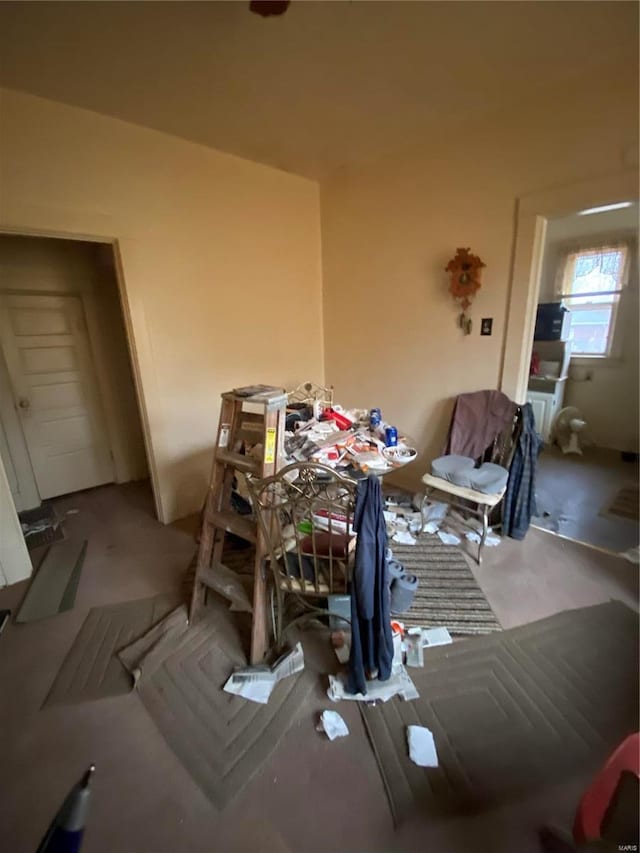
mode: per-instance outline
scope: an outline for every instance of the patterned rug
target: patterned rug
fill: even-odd
[[[407,573],[418,576],[418,588],[410,611],[398,617],[406,625],[416,625],[424,627],[445,626],[452,635],[480,635],[502,630],[500,624],[460,550],[455,546],[444,545],[436,535],[421,534],[414,546],[389,542],[394,558],[404,566]]]
[[[147,635],[120,653],[121,660],[137,680],[137,691],[148,712],[167,743],[214,806],[221,810],[241,791],[276,748],[281,739],[304,711],[317,677],[307,669],[282,680],[275,688],[267,705],[260,705],[221,690],[234,668],[247,664],[233,619],[223,604],[209,606],[192,626],[187,627],[185,606],[175,611]]]
[[[406,703],[397,697],[373,707],[358,703],[380,768],[394,818],[397,823],[417,812],[424,814],[451,814],[477,810],[585,771],[594,773],[617,745],[638,726],[638,614],[616,601],[607,604],[567,611],[521,627],[424,651],[424,668],[410,670],[420,698]],[[425,769],[414,764],[407,755],[406,726],[425,726],[434,733],[439,767]]]
[[[92,608],[75,639],[59,671],[43,706],[77,703],[126,694],[133,690],[133,680],[118,659],[117,652],[145,633],[180,603],[181,596],[175,593]]]

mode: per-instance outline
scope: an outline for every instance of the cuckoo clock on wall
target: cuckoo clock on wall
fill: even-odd
[[[468,248],[458,248],[455,256],[447,265],[445,269],[450,275],[450,283],[449,288],[453,297],[462,309],[458,319],[459,326],[466,334],[470,334],[472,329],[472,320],[466,315],[472,300],[481,285],[481,269],[486,266],[477,255],[471,254]]]

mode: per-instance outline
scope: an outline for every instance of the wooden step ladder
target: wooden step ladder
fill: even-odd
[[[226,533],[232,533],[254,544],[256,548],[254,575],[251,663],[259,663],[265,657],[269,644],[266,610],[266,576],[264,568],[265,548],[255,520],[241,515],[232,509],[231,501],[234,476],[238,473],[266,477],[275,473],[282,465],[287,397],[284,389],[267,386],[252,386],[223,393],[214,460],[209,488],[205,502],[188,622],[193,623],[199,609],[203,604],[217,565],[221,564]],[[264,445],[263,458],[258,459],[240,452],[244,443]]]

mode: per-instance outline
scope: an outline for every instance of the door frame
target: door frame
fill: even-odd
[[[18,511],[34,508],[40,505],[41,500],[36,483],[31,461],[20,421],[13,402],[14,397],[7,366],[2,350],[0,348],[0,431],[4,435],[6,447],[13,467],[18,485],[18,493],[17,497],[20,505],[16,507]],[[3,455],[0,455],[0,464],[4,463]]]
[[[511,278],[508,299],[506,328],[503,345],[499,386],[502,391],[518,403],[525,403],[526,396],[543,257],[547,223],[549,219],[565,216],[589,208],[627,200],[638,200],[639,173],[637,169],[630,169],[586,181],[555,188],[518,198],[516,208],[516,227]]]
[[[154,395],[155,389],[150,389],[142,382],[140,362],[150,360],[150,346],[146,332],[146,323],[141,304],[132,307],[127,290],[121,251],[121,239],[110,236],[39,229],[27,226],[15,227],[0,224],[0,234],[14,236],[35,237],[87,242],[110,246],[113,253],[115,273],[119,298],[132,368],[137,403],[141,421],[145,448],[157,518],[162,522],[166,522],[161,496],[156,459],[151,439],[147,398]],[[133,316],[135,312],[137,323],[145,334],[135,335]],[[4,472],[2,459],[0,457],[0,467]]]

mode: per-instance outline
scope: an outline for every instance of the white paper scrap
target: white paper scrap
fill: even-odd
[[[406,636],[407,654],[406,662],[407,666],[416,667],[420,667],[424,666],[422,629],[418,627],[413,627],[408,629]]]
[[[488,534],[485,540],[485,545],[489,547],[494,547],[499,545],[501,541],[500,537],[495,534],[489,533]],[[468,541],[479,544],[481,540],[481,534],[475,531],[469,531],[464,535]]]
[[[450,634],[446,627],[434,627],[436,628],[422,629],[422,641],[423,647],[431,646],[435,646],[452,643],[452,639]]]
[[[277,660],[273,667],[263,666],[251,666],[239,669],[233,672],[223,687],[224,691],[261,704],[267,704],[273,690],[278,681],[304,669],[304,655],[301,643],[298,642],[295,648]]]
[[[438,532],[440,523],[439,521],[430,521],[425,524],[422,531],[430,534],[434,534]]]
[[[425,521],[442,521],[445,517],[449,509],[449,505],[443,502],[435,502],[431,503],[428,503],[424,510],[424,515]]]
[[[396,670],[386,682],[376,680],[367,682],[367,694],[349,694],[346,689],[346,676],[342,674],[335,676],[329,675],[329,687],[327,691],[328,698],[332,701],[337,702],[343,699],[369,702],[380,701],[385,702],[395,695],[400,695],[406,702],[420,697],[413,682],[403,666]]]
[[[398,530],[392,537],[394,541],[400,544],[411,545],[415,545],[416,541],[415,537],[411,535],[408,531],[402,531]]]
[[[267,672],[262,678],[258,673],[253,680],[247,677],[243,677],[244,673],[232,674],[225,684],[222,690],[260,704],[267,704],[276,682],[275,676],[268,669]]]
[[[460,544],[461,540],[458,536],[452,533],[446,532],[439,529],[438,536],[444,545],[456,545]]]
[[[428,728],[420,726],[411,725],[407,727],[407,738],[410,758],[416,764],[423,767],[438,767],[438,758],[434,738],[432,733]]]
[[[320,721],[317,727],[317,731],[325,732],[331,742],[337,738],[348,736],[349,732],[348,728],[344,720],[336,711],[326,710],[321,713]]]
[[[299,641],[294,648],[294,649],[277,660],[271,669],[276,681],[280,681],[282,679],[298,672],[304,669],[304,654],[302,646]]]

